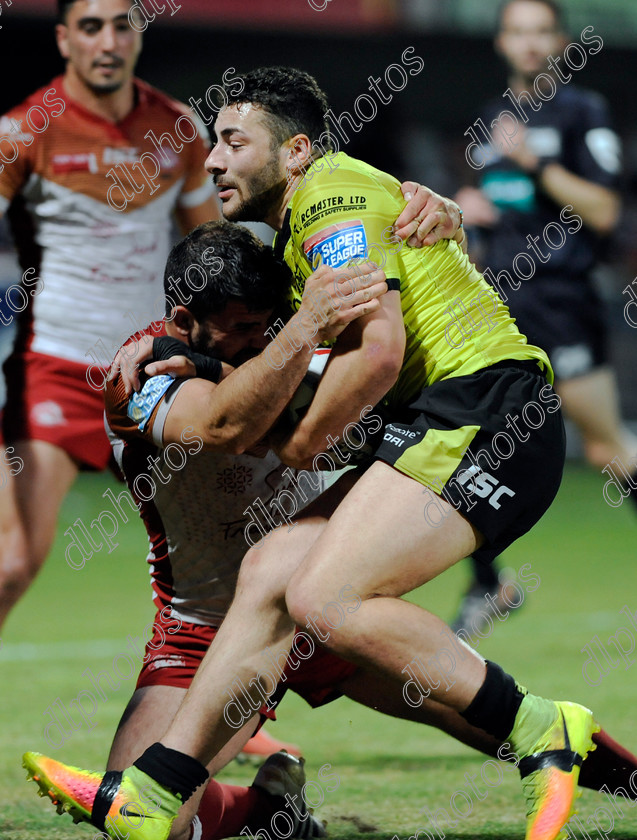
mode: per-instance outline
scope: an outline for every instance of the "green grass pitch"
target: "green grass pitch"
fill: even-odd
[[[74,826],[68,816],[58,817],[49,802],[38,798],[21,767],[21,754],[28,749],[50,753],[64,761],[98,769],[104,765],[111,737],[135,681],[132,676],[100,703],[92,726],[83,725],[55,752],[44,738],[48,707],[58,699],[67,704],[89,685],[84,670],[112,670],[114,656],[127,650],[127,634],[140,635],[153,616],[145,559],[146,539],[140,522],[132,519],[120,528],[116,550],[98,552],[82,570],[71,570],[63,555],[69,538],[63,533],[79,516],[88,524],[103,507],[104,475],[80,478],[65,504],[54,551],[38,581],[12,615],[2,637],[0,651],[0,840],[71,840],[96,834],[89,826]],[[498,662],[537,693],[588,703],[609,732],[628,746],[637,749],[637,668],[629,661],[609,671],[595,688],[582,679],[583,648],[596,634],[603,641],[628,622],[620,612],[625,605],[637,612],[634,511],[629,501],[613,510],[603,501],[601,477],[580,465],[570,465],[557,500],[539,525],[506,554],[506,564],[516,569],[527,562],[542,581],[536,592],[527,595],[524,606],[478,645],[481,653]],[[433,730],[386,718],[343,699],[314,712],[294,695],[287,695],[270,733],[302,745],[306,756],[308,779],[316,779],[319,768],[329,762],[340,781],[336,790],[326,791],[317,814],[326,820],[332,837],[406,840],[425,827],[437,838],[422,809],[448,809],[456,791],[469,789],[464,773],[479,773],[484,758]],[[511,838],[524,836],[524,807],[516,774],[508,771],[482,802],[473,797],[472,811],[453,828],[441,823],[445,838]],[[467,576],[467,564],[461,564],[412,596],[415,601],[450,619]],[[626,804],[606,836],[619,840],[637,837],[637,809]],[[255,768],[234,763],[219,778],[242,784],[251,781]],[[585,791],[578,807],[584,821],[606,802],[600,794]],[[604,836],[584,822],[591,840]],[[460,810],[469,808],[459,797],[454,798]]]

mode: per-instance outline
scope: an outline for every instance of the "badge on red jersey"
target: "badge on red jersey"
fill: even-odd
[[[163,398],[166,392],[175,380],[171,375],[161,375],[149,378],[139,393],[134,393],[129,401],[127,411],[128,417],[136,423],[140,431],[144,431],[146,425],[156,407]]]

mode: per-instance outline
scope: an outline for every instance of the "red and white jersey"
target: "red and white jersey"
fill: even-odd
[[[324,485],[320,473],[304,473],[302,477],[294,470],[283,465],[271,451],[263,458],[202,451],[202,441],[189,426],[182,431],[181,442],[163,446],[163,428],[172,400],[186,381],[160,375],[147,380],[140,393],[128,399],[119,375],[105,387],[106,427],[117,460],[140,511],[150,539],[149,563],[157,608],[171,604],[177,616],[189,622],[218,626],[231,604],[241,560],[251,545],[267,539],[267,533],[284,521],[276,500],[282,491],[289,493],[282,502],[287,513],[293,509],[295,502],[299,510],[322,491]]]
[[[33,351],[85,364],[98,361],[86,353],[102,338],[107,347],[116,349],[133,329],[155,319],[164,311],[163,272],[170,245],[171,215],[176,206],[193,207],[204,203],[215,190],[203,167],[209,145],[203,128],[194,130],[194,118],[187,107],[140,81],[135,79],[136,106],[120,123],[112,123],[84,109],[65,94],[63,78],[59,76],[0,119],[0,213],[8,212],[23,269],[34,268],[42,282],[41,290],[31,298],[29,317],[22,319],[23,339]],[[147,152],[153,154],[160,167],[155,188],[142,177],[138,159]],[[181,142],[174,126],[182,117],[196,133],[191,142]],[[158,139],[168,132],[180,150],[177,154],[165,139],[160,152],[152,139],[144,136],[151,130]],[[152,159],[146,158],[147,168],[152,173]],[[119,181],[131,200],[115,184]]]

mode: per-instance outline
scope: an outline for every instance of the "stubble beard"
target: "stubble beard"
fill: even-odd
[[[271,161],[266,168],[256,175],[247,183],[250,193],[239,205],[235,210],[223,211],[224,217],[231,221],[262,221],[267,217],[271,210],[279,204],[285,192],[287,181],[280,176],[278,161]]]

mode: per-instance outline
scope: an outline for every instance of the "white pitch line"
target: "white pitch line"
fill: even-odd
[[[53,662],[61,660],[74,660],[93,657],[105,657],[114,655],[121,652],[126,652],[127,643],[125,639],[99,639],[93,640],[40,643],[16,642],[4,642],[0,639],[0,667],[3,663],[14,662]]]
[[[127,652],[127,642],[123,639],[105,639],[74,641],[36,643],[20,642],[4,642],[0,638],[0,664],[12,662],[40,662],[66,660],[74,660],[98,656],[105,657]],[[559,616],[544,617],[540,626],[535,628],[534,633],[553,633],[563,629],[585,628],[589,631],[603,632],[617,629],[622,623],[626,623],[626,616],[614,611],[604,611],[576,613]],[[519,627],[515,621],[502,632],[510,632],[513,636]],[[522,634],[528,634],[528,626],[519,629]]]

